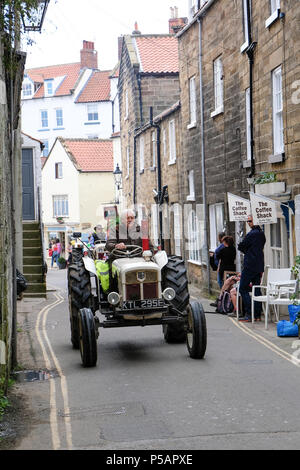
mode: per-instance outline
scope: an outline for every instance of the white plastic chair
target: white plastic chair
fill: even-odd
[[[288,305],[292,304],[290,297],[296,290],[296,281],[291,279],[292,275],[291,268],[276,269],[270,268],[268,272],[266,285],[252,286],[251,305],[251,312],[252,322],[254,322],[254,301],[265,303],[265,330],[268,326],[268,322],[269,306],[272,305],[275,313],[276,321],[279,321],[279,316],[275,305]],[[255,295],[255,288],[259,287],[264,291],[264,295]]]
[[[267,278],[269,267],[269,265],[268,265],[264,267],[266,268],[265,269],[261,279],[261,285],[255,287],[261,287],[265,282],[266,284]],[[237,321],[239,318],[239,303],[240,297],[239,299],[240,294],[239,291],[239,287],[240,283],[238,283],[237,288],[237,302],[236,307]],[[251,291],[249,294],[251,295]]]

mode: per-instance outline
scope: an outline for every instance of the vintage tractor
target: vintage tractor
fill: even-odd
[[[71,341],[75,349],[80,349],[83,366],[92,368],[97,362],[97,339],[99,335],[99,327],[106,328],[156,325],[161,324],[166,343],[186,342],[190,358],[204,358],[207,340],[206,320],[202,304],[197,301],[190,301],[186,269],[183,260],[177,256],[168,257],[165,251],[159,251],[154,255],[149,251],[145,251],[139,246],[133,245],[127,246],[125,250],[114,249],[111,253],[106,252],[107,260],[103,260],[104,245],[96,245],[94,249],[90,251],[88,256],[83,256],[83,244],[80,239],[81,233],[73,233],[75,241],[72,251],[72,261],[68,269],[68,284],[71,337]],[[97,310],[105,319],[100,319],[96,314]]]

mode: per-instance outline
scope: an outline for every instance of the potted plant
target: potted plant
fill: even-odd
[[[299,280],[300,268],[300,256],[298,255],[295,259],[295,263],[292,267],[292,271],[294,275],[296,282],[296,287],[295,292],[291,297],[292,302],[293,300],[293,304],[288,306],[290,315],[293,315],[295,319],[294,320],[294,324],[298,325],[299,332],[298,335],[300,339],[300,305],[299,301],[300,297]]]
[[[67,262],[65,258],[63,257],[59,257],[57,261],[57,262],[59,269],[65,269],[67,264]]]
[[[285,182],[278,182],[277,180],[277,176],[275,172],[262,172],[255,180],[254,182],[255,186],[255,191],[257,194],[266,195],[266,196],[276,194],[284,193],[285,191]]]
[[[64,221],[63,217],[56,217],[56,219],[59,224],[63,224],[64,222]]]

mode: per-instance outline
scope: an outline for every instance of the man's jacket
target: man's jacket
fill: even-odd
[[[126,245],[133,245],[142,246],[142,240],[141,236],[140,227],[135,224],[130,228],[128,229],[126,225],[121,224],[121,226],[117,225],[115,227],[111,228],[109,234],[108,239],[106,245],[106,250],[111,251],[114,249],[116,244],[122,242]]]
[[[264,255],[263,251],[266,240],[264,233],[259,226],[254,226],[251,230],[245,237],[242,242],[240,242],[238,246],[238,250],[244,253],[244,268],[252,272],[258,273],[262,273],[264,270]]]

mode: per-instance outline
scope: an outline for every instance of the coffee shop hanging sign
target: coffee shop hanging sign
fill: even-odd
[[[276,201],[266,197],[250,192],[250,198],[253,220],[254,225],[270,224],[278,222],[277,221]]]
[[[244,198],[242,198],[231,193],[227,193],[229,213],[229,218],[231,222],[246,221],[248,216],[248,215],[252,214],[251,213],[250,201]]]

